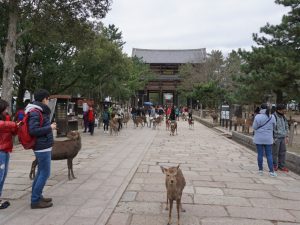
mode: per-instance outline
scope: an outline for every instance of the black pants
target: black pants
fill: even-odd
[[[104,131],[107,130],[108,132],[108,128],[109,122],[108,120],[103,120],[104,127]]]
[[[94,122],[90,122],[88,123],[89,129],[90,134],[91,133],[92,136],[94,132]]]

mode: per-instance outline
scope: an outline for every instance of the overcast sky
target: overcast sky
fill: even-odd
[[[208,53],[212,50],[222,50],[225,54],[234,49],[242,48],[249,49],[255,44],[252,39],[252,33],[257,33],[261,27],[267,23],[276,24],[280,23],[283,14],[287,14],[288,8],[275,4],[273,0],[172,0],[114,0],[111,9],[103,21],[105,25],[114,24],[122,31],[123,39],[126,43],[124,47],[124,51],[131,56],[132,48],[161,49],[183,49],[206,48]]]

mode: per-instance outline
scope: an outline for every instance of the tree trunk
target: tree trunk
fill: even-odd
[[[14,70],[16,65],[15,58],[16,51],[17,29],[17,1],[9,1],[9,17],[8,32],[7,41],[4,54],[3,69],[2,93],[2,94],[1,98],[5,100],[6,100],[10,105],[12,101],[13,83]]]
[[[283,94],[281,90],[277,90],[275,91],[274,91],[276,95],[276,103],[283,103]]]
[[[22,109],[24,106],[24,97],[26,90],[26,79],[29,63],[29,58],[31,53],[31,49],[29,44],[26,44],[24,47],[24,60],[21,66],[21,73],[19,74],[20,82],[19,87],[18,85],[17,102],[17,109],[21,107]]]

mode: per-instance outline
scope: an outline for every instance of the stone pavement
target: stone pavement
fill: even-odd
[[[63,224],[74,225],[78,224],[87,225],[91,224],[122,225],[154,225],[167,224],[169,214],[165,210],[166,192],[164,182],[164,176],[161,171],[159,165],[170,166],[180,164],[187,182],[183,196],[183,207],[187,210],[182,215],[182,225],[232,225],[236,224],[247,225],[281,225],[300,224],[300,177],[293,173],[285,174],[280,172],[277,178],[268,177],[266,163],[264,176],[258,176],[255,153],[227,138],[222,134],[207,128],[197,122],[194,129],[189,129],[187,123],[179,121],[178,136],[170,136],[163,125],[157,131],[146,127],[134,129],[132,123],[117,136],[109,136],[96,128],[95,136],[82,135],[83,147],[74,163],[76,179],[72,181],[67,180],[66,161],[52,161],[52,174],[47,185],[45,196],[54,197],[54,207],[40,210],[31,210],[29,204],[31,182],[28,177],[29,169],[33,156],[31,151],[16,151],[12,154],[9,174],[5,186],[3,196],[11,199],[12,206],[5,210],[0,210],[0,224],[15,225],[37,224],[54,225]],[[173,215],[173,224],[177,224],[175,209]]]

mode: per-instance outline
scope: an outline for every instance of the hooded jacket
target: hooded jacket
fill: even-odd
[[[276,121],[276,125],[274,131],[274,138],[284,138],[288,136],[289,128],[287,120],[284,116],[284,115],[277,112],[274,113],[274,114]]]
[[[31,136],[35,136],[37,138],[36,143],[36,144],[33,150],[41,150],[49,148],[53,146],[53,135],[51,125],[50,116],[51,112],[50,108],[46,105],[40,102],[35,101],[33,104],[28,104],[28,105],[25,110],[25,114],[29,113],[29,120],[28,122],[29,132]],[[40,111],[43,117],[43,122],[41,127],[40,120],[40,113],[35,111],[31,111],[34,109]]]
[[[259,114],[255,116],[253,124],[254,131],[255,129],[253,142],[256,144],[270,145],[273,144],[273,130],[276,125],[276,121],[273,115],[270,115],[270,117],[267,116],[266,111],[265,109],[262,109]]]

